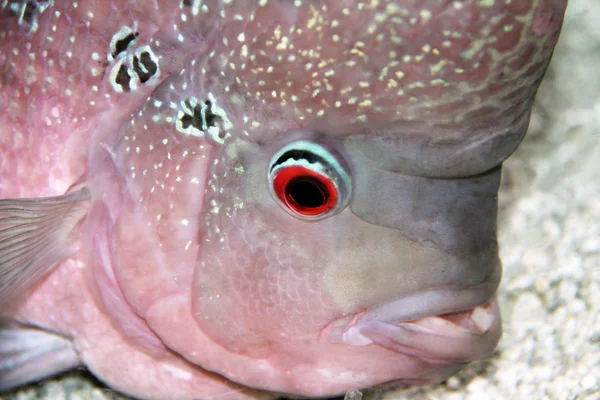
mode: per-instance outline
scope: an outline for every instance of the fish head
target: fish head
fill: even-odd
[[[150,93],[145,105],[121,129],[112,154],[120,185],[118,203],[111,207],[111,249],[114,274],[124,298],[166,345],[189,361],[248,386],[302,395],[326,395],[386,383],[428,383],[443,379],[463,364],[492,352],[502,331],[495,295],[502,274],[496,237],[497,194],[502,163],[516,148],[526,132],[533,98],[545,71],[560,28],[564,1],[429,1],[315,2],[206,2],[196,18],[192,9],[181,34],[200,49],[180,63],[181,70],[165,79]]]

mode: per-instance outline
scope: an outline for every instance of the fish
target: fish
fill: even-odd
[[[533,101],[559,35],[567,0],[322,0],[186,0],[86,2],[55,0],[2,1],[0,15],[0,389],[5,391],[82,366],[111,388],[141,399],[272,399],[282,396],[325,397],[373,387],[431,384],[442,381],[470,362],[493,353],[502,333],[497,294],[502,272],[496,235],[497,197],[503,161],[516,149],[526,133]]]

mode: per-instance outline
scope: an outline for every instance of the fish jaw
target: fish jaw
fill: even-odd
[[[339,395],[351,390],[398,383],[423,384],[438,382],[457,371],[462,365],[449,363],[437,364],[377,345],[365,346],[353,346],[332,343],[325,338],[319,339],[315,336],[285,340],[272,347],[272,353],[262,353],[260,357],[234,353],[220,346],[198,327],[191,324],[194,318],[190,311],[189,300],[182,296],[173,296],[155,303],[148,311],[147,320],[168,347],[184,357],[193,364],[201,364],[237,383],[251,382],[252,387],[273,392],[297,396],[320,397]]]
[[[318,340],[308,337],[286,340],[273,347],[277,352],[264,353],[258,358],[229,351],[218,345],[200,329],[190,324],[194,317],[190,311],[189,300],[182,296],[173,296],[153,304],[148,313],[148,322],[169,347],[194,364],[204,364],[237,383],[252,382],[252,386],[284,394],[312,397],[340,395],[349,390],[378,386],[420,385],[437,383],[452,375],[468,361],[488,355],[494,348],[501,334],[500,320],[495,297],[487,303],[472,310],[392,324],[372,320],[361,323],[362,335],[369,338],[369,343],[337,343],[327,336],[335,323],[325,329]],[[433,355],[426,347],[434,343]],[[412,343],[414,347],[404,346],[405,339]],[[352,321],[359,321],[363,314],[353,317]],[[285,352],[288,357],[280,357]]]

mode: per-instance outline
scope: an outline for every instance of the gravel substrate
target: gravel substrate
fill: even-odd
[[[446,400],[479,399],[600,399],[600,0],[570,0],[563,32],[549,72],[540,90],[528,137],[517,152],[506,164],[499,222],[499,235],[505,272],[499,296],[504,322],[504,335],[496,353],[486,360],[473,363],[443,384],[431,387],[352,394],[346,397],[356,400],[442,399]],[[2,396],[0,400],[126,399],[103,387],[84,372],[79,371]]]

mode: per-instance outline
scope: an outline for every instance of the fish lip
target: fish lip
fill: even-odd
[[[371,345],[378,345],[392,351],[420,359],[426,363],[438,365],[460,364],[479,359],[489,354],[496,346],[502,334],[500,312],[495,294],[484,303],[469,308],[446,313],[424,316],[410,320],[401,319],[396,321],[371,318],[368,311],[355,315],[342,326],[339,320],[329,325],[324,331],[324,335],[329,342],[359,347]]]
[[[501,279],[502,268],[494,268],[490,275],[479,283],[468,286],[461,286],[455,285],[429,288],[378,304],[354,315],[342,317],[332,322],[322,331],[329,342],[361,346],[374,343],[361,333],[362,326],[366,325],[370,320],[393,325],[414,323],[414,326],[407,326],[407,329],[428,326],[431,319],[443,315],[448,315],[447,321],[459,320],[451,317],[462,312],[475,311],[480,306],[484,306],[489,303],[494,304],[495,295]]]
[[[484,305],[493,299],[501,281],[502,267],[492,269],[488,276],[478,283],[468,286],[452,285],[429,288],[400,297],[371,307],[364,312],[363,319],[374,319],[389,323],[396,323],[414,321],[425,318],[468,311]]]
[[[377,345],[405,356],[415,357],[425,363],[438,366],[464,363],[485,357],[495,348],[502,334],[502,325],[498,304],[495,293],[500,281],[501,271],[495,270],[481,283],[471,286],[451,286],[431,288],[404,296],[376,305],[356,314],[338,319],[330,323],[321,333],[322,339],[332,343],[361,347],[372,345]]]
[[[416,332],[431,333],[461,334],[466,333],[474,335],[482,335],[489,331],[496,319],[500,318],[497,301],[495,296],[483,305],[476,306],[466,310],[459,311],[443,314],[429,316],[408,321],[400,321],[394,324],[405,328]]]
[[[374,318],[369,314],[369,310],[347,317],[335,320],[322,331],[329,341],[335,343],[343,343],[357,346],[372,345],[372,341],[360,334],[360,325],[370,320],[376,320],[416,332],[429,333],[469,333],[475,335],[485,334],[491,327],[496,319],[500,318],[496,296],[494,295],[484,303],[466,309],[462,308],[447,312],[421,316],[411,319],[400,318],[396,320]],[[343,331],[339,330],[343,327]]]

